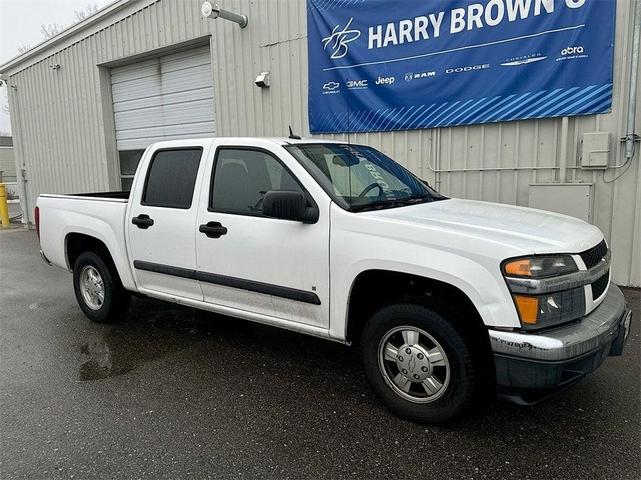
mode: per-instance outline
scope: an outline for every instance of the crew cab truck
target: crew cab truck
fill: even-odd
[[[47,262],[71,271],[77,301],[88,318],[97,322],[112,322],[124,316],[131,292],[350,344],[359,344],[368,382],[384,404],[395,413],[418,422],[433,423],[448,420],[491,392],[521,403],[534,403],[572,384],[599,366],[608,355],[621,355],[629,330],[631,314],[618,287],[610,282],[610,253],[599,228],[567,216],[520,207],[445,197],[384,154],[367,146],[322,140],[239,138],[219,138],[162,142],[148,147],[139,164],[130,193],[39,196],[36,213],[42,256]]]

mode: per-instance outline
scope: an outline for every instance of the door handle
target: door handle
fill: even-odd
[[[138,228],[142,229],[146,229],[153,225],[154,224],[154,220],[149,217],[148,215],[142,214],[136,217],[132,218],[132,224],[136,225]]]
[[[226,227],[222,226],[220,222],[209,222],[206,224],[201,224],[199,227],[199,231],[205,235],[210,238],[219,238],[223,235],[226,235],[228,231]]]

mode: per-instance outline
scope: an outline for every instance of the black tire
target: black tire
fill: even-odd
[[[73,267],[73,278],[74,290],[77,301],[84,314],[93,322],[102,323],[112,323],[118,321],[125,315],[130,303],[130,294],[123,288],[117,273],[111,262],[107,262],[98,254],[92,251],[81,253],[77,258]],[[100,275],[104,289],[104,299],[98,308],[92,307],[85,298],[81,290],[81,274],[86,267],[93,267]]]
[[[384,307],[373,315],[364,327],[361,337],[361,351],[364,370],[371,387],[386,407],[399,416],[419,423],[432,424],[441,423],[451,419],[460,414],[472,404],[477,394],[480,372],[463,337],[445,317],[451,316],[449,312],[443,316],[427,306],[405,303],[400,303]],[[440,368],[449,370],[448,381],[441,381],[442,389],[429,400],[429,394],[424,389],[422,382],[411,385],[407,396],[426,395],[425,399],[408,400],[402,396],[392,377],[395,371],[400,375],[400,368],[392,360],[379,360],[382,354],[379,349],[387,335],[402,326],[414,327],[425,332],[436,341],[432,346],[438,345],[445,353],[447,365]],[[428,366],[430,372],[445,372]],[[399,345],[398,352],[400,356],[403,352]],[[408,380],[400,376],[401,382]],[[399,338],[393,336],[389,339]]]

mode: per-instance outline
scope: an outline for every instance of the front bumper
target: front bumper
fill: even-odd
[[[616,285],[611,284],[604,300],[595,310],[578,321],[555,329],[541,332],[523,333],[494,330],[489,331],[490,342],[494,355],[498,392],[501,397],[520,403],[528,404],[535,403],[572,385],[589,373],[598,368],[608,355],[621,355],[630,327],[631,312],[627,308],[622,292]]]

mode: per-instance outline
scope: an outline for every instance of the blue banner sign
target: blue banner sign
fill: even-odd
[[[615,0],[317,0],[308,0],[309,120],[311,133],[386,131],[473,124],[535,118],[603,113],[611,111],[614,29],[616,5]]]

